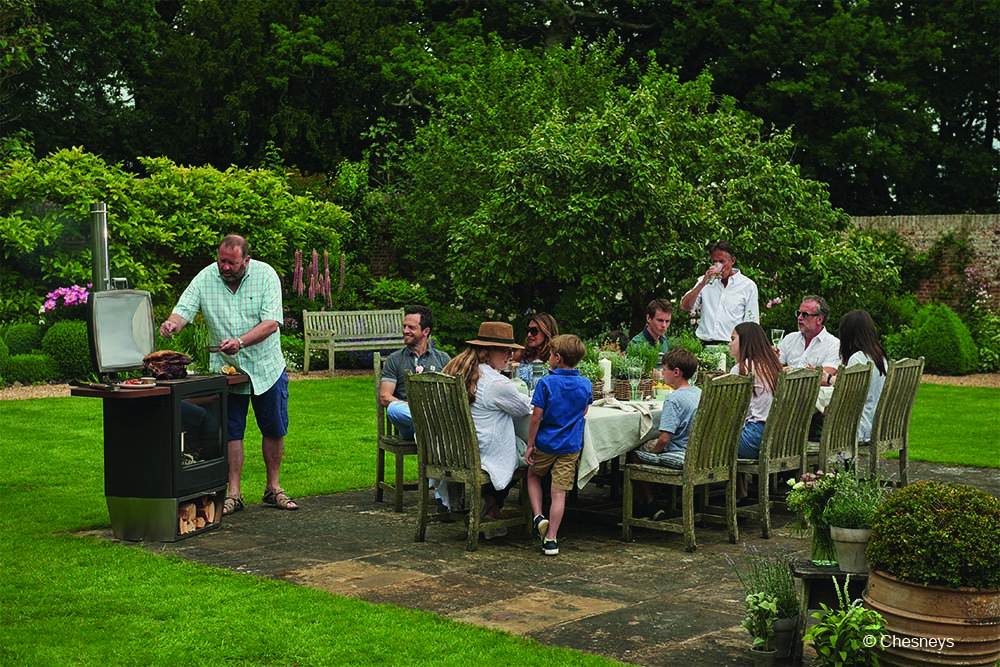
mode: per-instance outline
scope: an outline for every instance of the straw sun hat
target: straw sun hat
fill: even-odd
[[[514,343],[513,328],[510,324],[502,322],[482,322],[476,339],[467,341],[466,342],[471,345],[477,345],[489,347],[506,347],[514,349],[524,349],[523,346]]]

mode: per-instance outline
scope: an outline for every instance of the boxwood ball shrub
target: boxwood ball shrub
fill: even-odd
[[[923,309],[918,320],[922,323],[916,328],[912,342],[913,357],[923,356],[925,360],[925,372],[950,375],[964,375],[974,371],[978,364],[978,352],[968,328],[950,308],[941,304],[930,304]]]
[[[27,385],[46,383],[59,379],[59,370],[55,360],[47,354],[22,354],[9,357],[4,373],[5,382]]]
[[[966,485],[923,480],[897,490],[877,509],[872,524],[867,556],[869,567],[889,574],[901,580],[916,584],[972,588],[983,590],[1000,590],[1000,500],[985,491]]]
[[[5,341],[9,349],[9,353],[13,356],[18,355],[27,354],[35,350],[40,350],[41,342],[43,336],[41,327],[35,324],[29,323],[19,323],[10,326],[5,335]]]
[[[90,358],[87,325],[84,321],[76,320],[65,320],[56,323],[49,328],[42,340],[42,350],[55,360],[61,377],[69,379],[84,378],[92,373],[92,366]]]

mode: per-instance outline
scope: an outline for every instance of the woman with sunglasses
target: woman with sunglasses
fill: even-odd
[[[476,339],[467,341],[468,347],[445,366],[443,372],[450,375],[460,374],[464,377],[480,451],[481,467],[489,473],[491,482],[482,488],[486,514],[497,519],[509,492],[514,469],[525,464],[526,443],[515,435],[514,418],[528,417],[533,410],[529,397],[519,392],[513,383],[498,372],[508,366],[513,352],[524,348],[514,342],[512,325],[501,322],[482,322]],[[487,539],[506,534],[505,527],[487,532]]]
[[[533,315],[529,321],[524,346],[514,353],[513,360],[519,364],[517,373],[529,388],[533,387],[532,364],[537,361],[548,363],[550,355],[550,346],[552,338],[559,335],[558,324],[551,315],[541,312]]]

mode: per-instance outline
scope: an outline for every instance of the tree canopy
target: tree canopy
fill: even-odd
[[[139,156],[164,156],[180,164],[258,166],[271,142],[290,164],[309,172],[335,172],[343,159],[358,160],[373,146],[369,129],[380,117],[390,121],[400,139],[410,138],[447,90],[428,85],[427,70],[412,65],[447,56],[463,41],[494,35],[515,50],[602,43],[610,35],[621,65],[644,61],[650,51],[663,69],[675,69],[681,82],[696,81],[707,69],[715,91],[782,132],[791,127],[795,150],[791,158],[805,177],[828,183],[832,203],[854,215],[996,212],[1000,206],[1000,110],[997,105],[1000,58],[1000,0],[837,0],[819,3],[806,0],[698,2],[694,0],[500,0],[379,2],[372,0],[244,0],[236,4],[213,0],[12,0],[4,5],[13,20],[0,22],[0,35],[11,48],[0,62],[0,95],[7,95],[0,139],[24,130],[33,134],[38,157],[78,145],[134,172],[143,171]]]

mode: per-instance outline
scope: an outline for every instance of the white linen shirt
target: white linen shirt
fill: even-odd
[[[701,341],[729,341],[733,330],[737,324],[744,322],[759,322],[758,288],[754,282],[739,271],[734,269],[733,275],[728,279],[728,284],[724,286],[721,279],[716,279],[702,289],[695,301],[691,312],[696,312],[701,308],[701,318],[695,334]]]
[[[251,258],[244,277],[234,294],[220,276],[217,264],[213,263],[198,273],[182,294],[173,312],[191,323],[200,310],[209,330],[210,344],[219,345],[223,339],[241,337],[263,321],[272,320],[280,325],[283,320],[281,285],[279,278],[271,265]],[[286,368],[280,344],[280,335],[277,331],[265,339],[240,351],[234,357],[226,357],[220,353],[211,353],[210,370],[219,371],[223,365],[231,364],[249,375],[250,383],[230,385],[231,393],[252,393],[259,396],[272,387]]]
[[[513,383],[487,364],[480,364],[475,402],[471,406],[471,412],[477,435],[482,469],[487,471],[494,487],[499,491],[509,485],[518,462],[515,431],[513,418],[531,415],[532,409],[529,397],[519,392]]]
[[[805,344],[805,337],[801,332],[797,331],[787,335],[781,340],[779,347],[779,360],[782,365],[793,368],[804,368],[811,365],[817,368],[825,366],[835,368],[840,364],[839,350],[840,344],[839,339],[828,332],[824,327],[812,340],[807,348]]]
[[[873,416],[883,388],[885,377],[878,369],[871,357],[859,350],[852,355],[848,361],[848,366],[872,362],[872,374],[869,388],[858,429],[858,442],[869,442],[870,438]],[[887,367],[887,361],[883,360]]]

